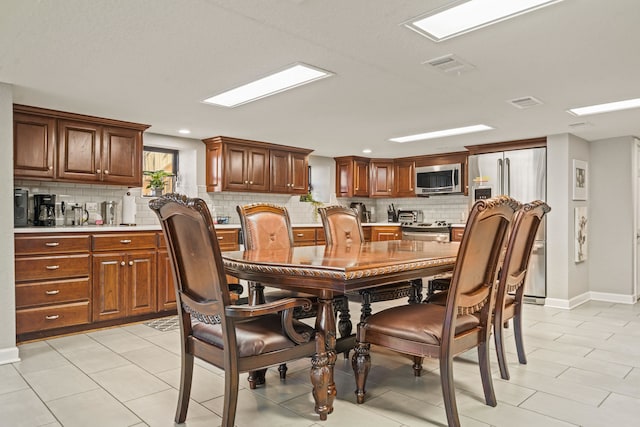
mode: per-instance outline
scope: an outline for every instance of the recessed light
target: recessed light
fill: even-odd
[[[368,154],[372,152],[372,150],[370,149],[363,149],[362,151],[363,153]]]
[[[470,0],[465,2],[457,1],[402,23],[407,27],[432,40],[438,42],[520,15],[558,2],[563,0]]]
[[[206,99],[202,102],[206,103],[228,107],[235,107],[253,101],[324,78],[334,75],[333,73],[300,63],[291,66],[283,70],[230,90]]]
[[[640,107],[640,98],[632,99],[608,103],[589,106],[574,108],[567,110],[570,114],[577,116],[582,116],[586,115],[603,113],[622,110],[636,108]]]
[[[390,141],[399,143],[410,142],[420,140],[431,139],[452,136],[483,131],[495,129],[493,127],[482,124],[475,125],[457,128],[448,129],[418,134],[401,137],[391,138]]]
[[[192,132],[188,129],[180,129],[178,132],[181,134],[189,134]]]

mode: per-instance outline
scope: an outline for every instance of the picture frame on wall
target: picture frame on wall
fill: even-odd
[[[574,159],[572,172],[573,178],[573,200],[587,200],[588,190],[588,165],[586,161]]]
[[[587,258],[588,240],[587,225],[588,221],[587,206],[574,207],[574,260],[576,264],[585,261]]]

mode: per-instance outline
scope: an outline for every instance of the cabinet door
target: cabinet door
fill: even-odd
[[[291,153],[291,159],[290,163],[291,167],[290,176],[290,192],[293,194],[307,194],[309,190],[309,179],[308,156],[301,153]]]
[[[93,313],[93,322],[105,320],[121,318],[126,316],[125,296],[126,288],[125,284],[126,276],[126,266],[125,257],[119,253],[93,254],[93,291],[92,295]]]
[[[140,252],[130,252],[127,256],[126,265],[127,283],[127,315],[132,316],[156,312],[156,258],[155,251],[142,251]]]
[[[353,162],[349,160],[343,161],[336,161],[336,193],[337,197],[349,197],[353,196],[352,184],[353,182]]]
[[[416,197],[415,188],[415,161],[396,161],[394,165],[394,197]]]
[[[247,189],[251,191],[258,191],[265,192],[269,191],[269,150],[253,147],[248,148],[248,161],[247,172],[248,184]]]
[[[361,160],[355,160],[354,165],[353,196],[369,196],[369,162]]]
[[[87,182],[96,182],[101,180],[102,172],[100,163],[101,151],[101,127],[88,123],[64,120],[60,120],[58,124],[58,164],[57,177],[62,180],[69,180]]]
[[[276,150],[270,150],[271,174],[270,191],[277,193],[289,193],[291,180],[290,178],[291,168],[291,164],[290,153],[286,151]]]
[[[55,119],[41,116],[18,113],[14,113],[14,176],[19,177],[23,177],[44,178],[53,179],[55,175],[55,158],[56,148],[55,127],[56,123]]]
[[[142,183],[142,150],[143,152],[141,132],[136,130],[114,127],[104,127],[102,137],[102,154],[101,158],[102,172],[102,178],[105,183],[134,186],[140,186]]]
[[[371,227],[371,231],[372,233],[371,237],[371,241],[380,241],[397,240],[401,239],[401,228],[396,226],[382,226],[380,227]]]
[[[206,168],[205,175],[207,192],[222,191],[222,145],[220,144],[206,143]]]
[[[248,183],[247,171],[248,163],[248,152],[245,147],[229,144],[225,146],[224,163],[225,166],[223,190],[232,191],[241,191],[246,190]]]
[[[158,251],[157,266],[157,291],[158,295],[157,304],[157,310],[160,311],[174,310],[177,308],[176,301],[176,295],[174,287],[174,282],[168,252],[165,250]]]
[[[371,169],[371,183],[369,195],[371,197],[391,197],[393,193],[394,166],[392,161],[371,161],[370,165]]]

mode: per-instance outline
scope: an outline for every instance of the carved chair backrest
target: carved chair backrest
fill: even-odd
[[[246,249],[281,249],[293,247],[293,234],[290,219],[287,211],[285,207],[264,203],[249,204],[251,205],[237,206],[236,209],[239,215],[244,238],[244,244]]]
[[[326,245],[359,245],[364,242],[364,236],[359,216],[355,209],[349,208],[342,206],[327,206],[329,207],[317,208],[321,218],[325,234]]]

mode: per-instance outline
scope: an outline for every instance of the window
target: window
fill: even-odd
[[[143,171],[154,171],[163,170],[169,173],[173,174],[173,176],[165,178],[165,185],[163,192],[169,193],[174,191],[178,174],[178,150],[152,147],[145,146],[143,153]],[[152,196],[152,192],[151,188],[147,188],[151,179],[148,175],[143,175],[142,196]]]

